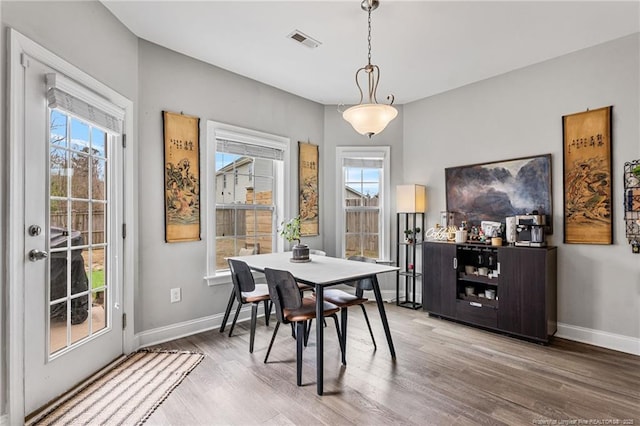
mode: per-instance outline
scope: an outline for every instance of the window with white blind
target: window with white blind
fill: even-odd
[[[390,175],[389,164],[389,147],[378,147],[374,149],[367,147],[338,147],[336,160],[339,165],[338,171],[340,175],[337,180],[338,184],[337,193],[339,197],[339,208],[337,212],[337,239],[340,245],[340,252],[343,257],[357,255],[380,259],[389,259],[389,213],[388,200]]]
[[[284,216],[285,195],[288,191],[288,179],[285,179],[288,157],[288,139],[213,122],[208,122],[209,147],[214,148],[208,159],[212,188],[209,192],[209,206],[207,238],[209,255],[209,275],[213,276],[229,269],[226,258],[231,256],[275,252],[281,250],[283,246],[277,232],[277,226]]]

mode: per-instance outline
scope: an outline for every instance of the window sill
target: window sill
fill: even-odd
[[[207,283],[208,286],[227,285],[232,283],[231,275],[229,271],[225,271],[212,276],[205,276],[204,279]]]
[[[206,276],[203,278],[207,283],[208,287],[224,285],[228,285],[232,284],[231,272],[227,270],[212,276]],[[265,283],[263,274],[258,272],[252,271],[256,283]]]

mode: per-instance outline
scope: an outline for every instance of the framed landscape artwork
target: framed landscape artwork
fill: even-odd
[[[301,224],[301,236],[315,236],[319,235],[319,189],[318,185],[319,155],[318,145],[303,142],[299,142],[299,213]]]
[[[199,155],[199,118],[171,112],[163,111],[164,149],[165,187],[165,242],[179,242],[200,240]]]
[[[535,211],[546,217],[546,233],[553,233],[553,221],[551,177],[551,154],[448,168],[445,169],[446,195],[447,212],[455,212],[457,217],[465,218],[471,225],[479,225],[481,221],[492,221],[505,223],[507,216],[531,214]]]
[[[563,116],[564,219],[564,243],[599,244],[613,244],[611,149],[611,122],[612,106],[594,110]]]

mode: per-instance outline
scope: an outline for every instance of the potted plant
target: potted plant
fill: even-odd
[[[297,216],[287,221],[287,219],[281,223],[280,235],[288,241],[289,243],[296,242],[296,244],[292,246],[293,255],[291,261],[294,262],[306,262],[310,261],[309,254],[309,249],[307,245],[301,243],[300,226],[300,216]]]
[[[415,236],[416,236],[420,233],[421,229],[420,227],[417,227],[413,229],[408,229],[404,230],[405,238],[405,242],[409,243],[413,243],[414,241],[414,230],[415,232]]]

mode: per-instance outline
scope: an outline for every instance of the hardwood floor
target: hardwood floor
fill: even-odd
[[[375,353],[361,311],[354,309],[349,310],[347,367],[341,366],[339,348],[332,321],[328,322],[325,337],[324,397],[316,395],[315,376],[315,342],[313,333],[304,354],[303,387],[296,387],[295,343],[289,327],[281,326],[267,365],[263,361],[275,321],[267,328],[261,318],[257,326],[254,353],[250,355],[248,322],[237,325],[231,338],[214,330],[163,344],[156,347],[204,352],[205,359],[150,417],[147,424],[196,425],[318,425],[380,425],[384,424],[447,425],[503,424],[507,425],[544,424],[640,424],[640,357],[555,338],[548,347],[430,317],[422,311],[415,311],[385,304],[397,353],[396,362],[391,360],[375,305],[370,302],[367,307],[379,348]]]

